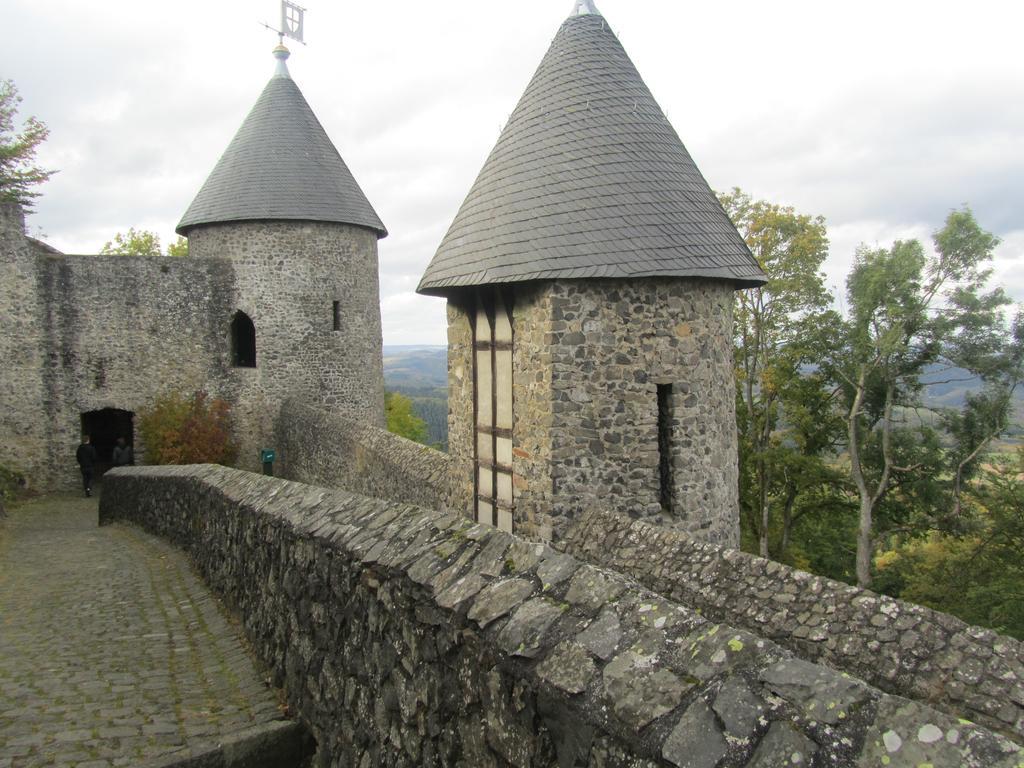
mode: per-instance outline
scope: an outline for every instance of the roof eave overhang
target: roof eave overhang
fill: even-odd
[[[175,229],[176,234],[187,237],[191,231],[204,226],[214,226],[249,223],[265,223],[276,222],[299,223],[303,222],[336,224],[366,229],[376,234],[379,240],[388,237],[388,231],[382,226],[378,227],[374,225],[329,218],[276,216],[254,216],[252,217],[240,217],[222,220],[208,221],[180,222]]]
[[[480,280],[455,278],[443,281],[422,282],[415,291],[421,295],[447,298],[452,295],[487,286],[560,281],[583,281],[598,282],[618,280],[662,279],[725,282],[731,284],[735,291],[761,287],[767,283],[767,275],[753,275],[740,277],[710,271],[700,273],[672,274],[655,272],[585,277],[571,275],[552,275],[518,276],[507,279],[496,278]]]

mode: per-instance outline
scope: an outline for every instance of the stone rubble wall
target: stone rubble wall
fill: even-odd
[[[0,362],[0,428],[4,436],[0,443],[0,463],[23,472],[37,484],[39,475],[48,467],[45,415],[39,405],[43,400],[43,384],[40,372],[46,364],[37,280],[36,257],[25,234],[24,212],[14,203],[0,202]]]
[[[0,432],[0,462],[23,472],[37,489],[74,489],[82,485],[74,455],[81,438],[81,414],[110,407],[137,413],[168,390],[187,392],[204,389],[212,395],[236,402],[240,386],[235,369],[228,368],[228,327],[234,303],[234,272],[230,262],[162,257],[86,256],[64,255],[36,247],[5,218],[0,224],[4,255],[0,263],[0,361]],[[145,462],[145,446],[140,443],[136,421],[136,456]]]
[[[447,357],[448,379],[447,403],[448,409],[448,439],[451,468],[449,499],[452,509],[457,509],[470,519],[475,519],[475,451],[474,447],[475,433],[473,334],[468,308],[471,304],[466,296],[449,299],[447,303]]]
[[[190,257],[66,256],[25,235],[23,213],[17,205],[1,204],[0,213],[0,385],[0,462],[24,472],[37,488],[70,490],[80,484],[74,454],[81,434],[81,413],[109,408],[137,413],[170,389],[189,394],[200,389],[230,401],[240,468],[259,470],[261,449],[271,447],[279,404],[292,395],[334,411],[345,411],[367,424],[384,427],[384,401],[376,233],[361,227],[325,223],[260,221],[198,227],[190,233]],[[230,346],[231,321],[236,311],[245,311],[256,324],[257,368],[233,367]],[[145,462],[145,449],[136,431],[136,459]],[[333,302],[341,305],[336,330]]]
[[[732,284],[715,280],[646,278],[633,280],[557,280],[513,285],[513,439],[514,531],[530,539],[557,542],[579,512],[596,504],[627,505],[633,514],[683,529],[704,540],[735,546],[739,535],[737,441],[732,360]],[[455,294],[448,300],[449,448],[459,480],[452,493],[472,510],[475,447],[473,394],[474,366],[471,326],[472,300],[470,294]],[[658,385],[671,385],[669,438],[672,504],[662,508]]]
[[[255,325],[257,368],[231,370],[241,382],[232,414],[241,440],[239,467],[258,470],[261,449],[269,448],[278,409],[285,398],[296,397],[329,410],[346,412],[366,424],[384,428],[384,390],[377,248],[377,232],[361,227],[325,222],[285,221],[247,221],[199,225],[188,230],[190,261],[227,261],[234,271],[235,304],[226,322],[240,309],[248,315]],[[335,330],[333,304],[340,304],[339,327]]]
[[[634,514],[682,527],[700,539],[736,547],[739,535],[738,464],[732,341],[734,286],[726,281],[667,278],[562,281],[545,283],[550,315],[547,343],[551,369],[551,415],[554,540],[560,538],[571,518],[594,505],[626,504]],[[658,385],[671,385],[672,510],[663,512],[660,501]]]
[[[276,443],[280,464],[275,469],[281,477],[305,483],[346,490],[378,498],[436,508],[444,508],[448,496],[451,464],[446,454],[376,427],[358,422],[343,414],[309,406],[291,398],[283,404],[276,425]]]
[[[711,620],[725,622],[769,639],[802,657],[854,675],[885,691],[928,703],[949,713],[976,721],[1018,740],[1024,739],[1024,643],[993,631],[969,625],[949,615],[810,574],[753,555],[695,541],[691,536],[606,511],[590,510],[582,515],[559,547],[582,560],[629,574],[647,588],[698,611]]]
[[[699,768],[857,767],[1020,768],[1020,747],[986,729],[872,688],[857,679],[796,658],[775,643],[709,619],[640,587],[628,578],[454,515],[212,466],[117,469],[108,475],[100,507],[101,521],[128,520],[187,549],[206,581],[238,615],[254,648],[318,740],[320,766],[611,766]]]

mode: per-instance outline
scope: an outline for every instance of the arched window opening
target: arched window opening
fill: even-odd
[[[254,323],[246,313],[238,311],[233,318],[231,326],[231,343],[232,363],[233,367],[256,368],[256,333]]]

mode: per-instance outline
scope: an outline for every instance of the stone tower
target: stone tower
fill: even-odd
[[[766,279],[611,29],[590,0],[579,0],[572,16],[561,27],[423,277],[418,291],[448,299],[449,341],[449,444],[456,468],[454,496],[476,519],[543,540],[561,537],[577,510],[596,504],[639,517],[657,518],[709,541],[738,544],[737,453],[732,356],[732,294],[736,289],[762,284]]]
[[[255,467],[260,447],[271,447],[273,423],[283,399],[294,396],[329,409],[341,410],[366,423],[384,426],[381,318],[379,306],[377,242],[387,231],[289,74],[286,47],[276,47],[277,70],[178,225],[177,232],[188,237],[191,258],[228,260],[233,265],[236,309],[223,333],[230,336],[231,358],[227,396],[235,403],[236,428],[242,440],[241,467]]]

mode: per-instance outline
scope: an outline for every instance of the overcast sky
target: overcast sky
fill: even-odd
[[[831,242],[828,282],[840,289],[857,243],[888,245],[894,238],[929,238],[951,208],[970,203],[981,225],[1003,238],[996,260],[997,277],[1016,299],[1024,300],[1024,62],[1020,47],[1024,4],[998,0],[947,2],[943,0],[863,0],[858,3],[745,0],[707,3],[649,0],[596,0],[713,189],[740,187],[753,195],[827,217]],[[156,230],[166,245],[178,221],[273,73],[275,36],[257,24],[279,17],[277,0],[0,0],[0,15],[7,33],[0,54],[0,78],[13,78],[23,97],[21,116],[36,115],[52,128],[39,160],[61,172],[45,185],[29,230],[67,253],[92,253],[129,226]],[[456,0],[369,2],[306,0],[306,47],[296,44],[288,67],[391,234],[380,245],[381,297],[385,344],[444,343],[444,300],[415,296],[415,286],[563,19],[572,11],[573,0]]]

